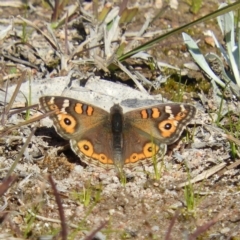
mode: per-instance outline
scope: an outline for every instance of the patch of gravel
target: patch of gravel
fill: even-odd
[[[1,212],[0,239],[49,239],[61,229],[59,210],[53,190],[48,179],[49,173],[53,178],[63,206],[70,239],[82,239],[105,223],[95,237],[99,239],[164,239],[171,225],[170,235],[172,239],[183,239],[203,226],[201,239],[238,239],[240,235],[239,218],[240,214],[239,169],[239,152],[234,159],[231,152],[232,146],[226,133],[214,124],[218,116],[218,110],[221,99],[210,92],[207,96],[202,92],[192,103],[199,109],[198,114],[179,141],[168,148],[166,156],[158,163],[159,179],[157,179],[153,166],[145,166],[134,171],[126,170],[126,184],[121,181],[114,170],[108,171],[98,168],[84,165],[68,147],[68,143],[57,136],[53,128],[39,127],[14,170],[17,179],[0,199]],[[22,26],[16,25],[12,34],[2,42],[1,52],[22,61],[15,62],[2,54],[1,73],[10,78],[10,69],[13,63],[16,71],[11,85],[15,85],[26,70],[36,79],[47,78],[50,82],[52,77],[67,75],[65,71],[60,71],[59,57],[43,36],[28,26],[26,30],[29,34],[26,41],[30,44],[18,44],[22,31]],[[149,39],[157,34],[156,31],[178,26],[200,17],[216,9],[218,1],[204,1],[200,12],[196,15],[191,13],[188,4],[184,1],[176,1],[178,9],[167,9],[162,17],[157,18],[143,37]],[[0,176],[3,181],[31,132],[31,127],[24,126],[7,132],[0,140]],[[189,54],[181,48],[182,39],[179,35],[163,42],[148,52],[155,58],[181,68],[187,62],[191,60]],[[1,9],[1,20],[7,20],[9,25],[9,16],[14,16],[14,21],[20,20],[15,16],[29,14],[28,19],[45,31],[45,20],[50,21],[51,10],[40,7],[38,12],[32,9],[40,6],[37,1],[31,10],[16,8]],[[129,24],[126,29],[129,33],[139,31],[143,24],[145,13],[155,13],[160,10],[149,4],[149,1],[144,1],[134,24]],[[210,29],[220,36],[214,21],[201,24],[192,30],[200,46],[204,46],[203,52],[216,49],[205,45],[203,31]],[[85,52],[81,57],[75,58],[68,64],[69,72],[73,69],[81,70],[80,75],[86,74],[87,78],[96,71],[86,64],[78,65],[80,60],[85,61]],[[223,111],[231,109],[233,123],[238,125],[240,104],[237,100],[227,99],[223,104]],[[152,71],[142,62],[130,59],[130,65],[136,69],[142,71],[149,80],[159,74]],[[79,34],[71,23],[68,30],[70,49],[74,52],[77,47],[73,43],[74,37]],[[14,114],[7,121],[7,128],[23,122],[24,114]],[[61,49],[65,50],[64,32],[62,28],[54,31]],[[204,76],[199,72],[188,70],[188,77],[198,80]],[[229,126],[228,118],[222,117],[220,124]],[[14,108],[21,108],[25,105],[20,102],[15,102]],[[31,111],[31,117],[36,117],[36,111]],[[6,82],[1,82],[2,87],[7,86]],[[189,188],[183,187],[185,183],[189,184]]]

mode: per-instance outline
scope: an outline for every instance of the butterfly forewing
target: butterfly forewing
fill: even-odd
[[[186,126],[194,117],[196,113],[196,109],[194,106],[187,104],[182,104],[170,103],[168,104],[163,104],[152,106],[149,108],[144,108],[137,110],[131,111],[125,114],[125,121],[130,123],[133,128],[139,129],[149,135],[149,138],[154,138],[158,139],[162,143],[171,144],[178,140],[182,132]]]
[[[46,96],[40,98],[40,103],[43,108],[45,112],[56,111],[50,116],[54,123],[54,126],[56,130],[63,138],[68,139],[73,139],[77,138],[85,132],[92,128],[105,123],[109,120],[108,119],[109,113],[104,110],[90,105],[86,103],[80,102],[74,99],[62,97]]]

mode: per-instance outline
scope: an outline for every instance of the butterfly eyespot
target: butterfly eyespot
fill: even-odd
[[[99,156],[102,162],[107,162],[107,158],[106,155],[102,154],[99,155]]]
[[[65,132],[69,133],[73,133],[75,132],[75,128],[77,124],[76,120],[71,116],[67,114],[65,114],[59,113],[61,114],[57,114],[57,117],[60,125]]]
[[[138,154],[137,153],[133,153],[130,157],[129,161],[130,159],[130,162],[134,162],[138,160]]]
[[[166,123],[164,127],[166,130],[170,130],[172,128],[172,124],[168,123],[167,124]]]
[[[77,144],[78,147],[81,152],[86,155],[90,157],[92,156],[94,152],[93,147],[91,142],[86,140],[81,140],[83,141],[79,141]]]
[[[71,120],[67,118],[65,118],[64,121],[65,124],[69,126],[70,124],[71,126]]]
[[[146,145],[143,147],[143,153],[145,156],[146,157],[151,157],[156,154],[159,150],[159,146],[151,142],[151,143],[144,144]]]
[[[84,147],[83,145],[84,150],[88,151],[89,150],[89,146],[85,144]]]
[[[130,157],[134,160],[138,157],[136,156],[138,155],[134,154]]]
[[[147,150],[148,152],[152,152],[152,147],[148,147]]]
[[[165,121],[159,123],[158,127],[160,131],[162,136],[166,138],[170,137],[176,132],[179,121],[175,119],[169,119]]]

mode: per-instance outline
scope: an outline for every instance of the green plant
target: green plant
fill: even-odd
[[[28,238],[32,228],[35,220],[36,218],[35,216],[29,213],[25,216],[25,218],[24,219],[26,224],[23,234],[24,238]]]
[[[51,1],[47,0],[46,1],[52,9],[53,11],[51,18],[52,23],[53,22],[56,22],[58,19],[60,15],[63,11],[64,8],[68,3],[70,1],[66,0],[56,0],[54,1],[54,5],[52,5]]]
[[[194,191],[193,184],[191,182],[191,176],[189,170],[189,169],[186,165],[187,169],[187,174],[188,180],[188,184],[185,185],[184,190],[184,197],[187,210],[187,211],[191,211],[193,210],[195,206],[195,202]]]
[[[73,198],[83,204],[85,207],[89,205],[90,203],[92,191],[92,189],[88,187],[89,188],[85,188],[84,185],[81,192],[75,192],[74,190],[73,194]]]
[[[118,175],[120,183],[124,186],[126,185],[127,181],[126,175],[122,168],[120,169],[118,169]]]
[[[26,29],[27,25],[24,21],[22,24],[22,42],[25,43],[27,42],[27,37],[28,35],[26,30],[27,28]]]
[[[190,10],[195,14],[197,14],[199,11],[202,5],[202,0],[191,0],[191,9]]]
[[[191,176],[190,171],[187,165],[185,164],[187,171],[187,176],[188,180],[186,181],[189,182],[185,184],[184,191],[184,196],[186,207],[188,213],[192,213],[195,208],[197,203],[199,200],[199,195],[196,193],[195,192],[193,183],[191,181]]]
[[[91,201],[93,201],[93,204],[95,204],[100,201],[101,195],[101,187],[97,189],[95,188],[97,187],[92,187],[90,183],[87,183],[86,187],[84,186],[82,187],[82,191],[73,191],[72,194],[72,198],[78,201],[84,205],[85,207],[89,206]]]
[[[239,43],[240,39],[239,24],[239,20],[236,24],[236,27],[234,27],[234,12],[228,12],[223,15],[217,17],[218,23],[226,43],[226,50],[219,42],[213,32],[212,36],[219,51],[224,62],[220,57],[214,53],[209,53],[204,56],[202,55],[200,50],[197,45],[191,37],[187,34],[183,32],[183,37],[184,41],[188,48],[191,55],[195,61],[205,73],[211,80],[213,82],[217,83],[217,85],[223,88],[229,89],[237,98],[240,98],[240,66],[239,62],[240,50]],[[221,4],[220,9],[227,6],[226,4]],[[223,67],[227,63],[228,68]],[[235,30],[238,36],[235,37]],[[234,39],[238,39],[237,41]],[[239,19],[239,17],[236,18]]]
[[[229,128],[229,132],[238,139],[240,138],[240,120],[239,116],[237,119],[239,119],[235,122],[232,121],[231,114],[229,110],[229,116],[228,116],[230,120]],[[238,153],[239,148],[239,144],[237,144],[234,142],[230,142],[230,144],[231,154],[234,159],[238,157],[239,155],[239,151]]]
[[[166,152],[167,145],[163,144],[161,146],[160,144],[160,148],[159,153],[161,154],[154,155],[153,154],[152,159],[154,170],[154,176],[156,180],[160,180],[162,173],[162,172],[164,168],[164,163],[163,159]],[[156,146],[154,145],[151,147],[153,148]],[[159,161],[160,159],[161,163],[159,165]],[[158,155],[162,154],[161,155],[161,156]]]
[[[9,74],[17,74],[17,68],[15,67],[10,67],[9,70]]]
[[[235,2],[237,3],[231,4],[220,9],[194,21],[178,28],[168,32],[149,41],[127,52],[118,58],[119,61],[123,61],[135,54],[141,51],[143,51],[147,50],[151,48],[156,44],[172,35],[176,34],[181,33],[186,29],[196,25],[205,21],[210,20],[216,17],[229,12],[230,11],[240,8],[240,2]]]
[[[32,84],[31,77],[29,77],[29,94],[27,103],[27,107],[30,106],[31,106],[32,102]],[[26,113],[25,119],[28,120],[30,116],[30,109],[28,109],[27,108]]]
[[[194,190],[193,185],[189,180],[189,183],[185,185],[184,190],[184,197],[186,205],[186,207],[188,211],[192,211],[194,209],[195,205],[195,201]]]

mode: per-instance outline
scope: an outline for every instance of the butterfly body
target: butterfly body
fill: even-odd
[[[118,104],[114,104],[108,112],[100,108],[90,104],[69,98],[57,96],[45,96],[40,98],[40,103],[45,112],[54,111],[51,117],[54,123],[54,126],[59,135],[66,139],[70,140],[70,143],[73,150],[81,159],[85,163],[92,165],[100,166],[106,169],[116,167],[120,169],[124,166],[131,168],[141,165],[151,163],[153,156],[159,157],[165,154],[166,149],[166,145],[171,144],[178,140],[182,132],[185,127],[195,115],[196,111],[195,107],[187,104],[165,103],[149,107],[145,107],[124,113],[122,109]]]

